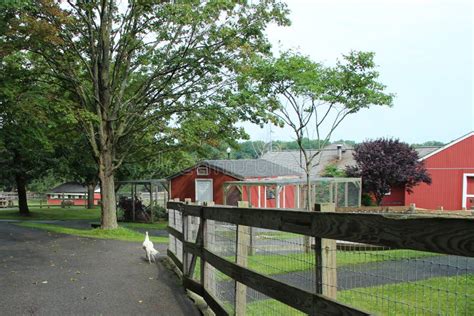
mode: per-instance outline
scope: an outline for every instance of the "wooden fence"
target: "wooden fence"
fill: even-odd
[[[169,234],[182,243],[181,249],[175,248],[177,255],[168,249],[168,256],[183,273],[183,284],[185,288],[203,297],[211,309],[218,315],[229,315],[226,310],[209,289],[210,281],[208,264],[236,281],[235,312],[238,316],[246,314],[241,305],[245,303],[245,287],[249,287],[309,315],[368,315],[368,313],[340,303],[332,299],[331,289],[325,287],[321,280],[331,278],[330,271],[324,269],[331,265],[331,259],[324,250],[335,246],[335,240],[361,243],[403,249],[407,249],[470,257],[474,257],[474,220],[461,218],[430,218],[405,215],[353,214],[324,212],[327,206],[319,205],[315,207],[323,212],[312,212],[278,209],[261,209],[242,207],[191,205],[179,202],[168,202],[168,208],[175,218],[171,219],[168,228]],[[245,244],[245,230],[249,227],[255,227],[299,234],[315,238],[315,262],[320,263],[325,261],[325,265],[317,265],[316,274],[316,294],[274,279],[246,268],[245,255],[239,256],[243,251],[239,245]],[[212,225],[207,225],[207,221],[217,221],[237,225],[237,243],[236,250],[238,254],[236,262],[232,262],[214,253],[208,246]],[[196,221],[190,222],[189,218],[199,218],[196,237],[189,238],[190,225],[196,225]],[[198,258],[200,258],[200,280],[193,279]],[[177,223],[176,216],[180,217]]]

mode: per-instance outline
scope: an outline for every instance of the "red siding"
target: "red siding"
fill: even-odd
[[[86,197],[82,197],[79,199],[71,199],[65,198],[65,201],[72,201],[74,206],[83,206],[87,205],[87,202]],[[50,205],[61,205],[63,199],[56,199],[48,198],[47,200],[47,204]],[[94,205],[99,205],[100,199],[101,201],[101,197],[100,193],[95,193],[94,196]],[[68,195],[66,192],[65,196],[67,197]]]
[[[386,195],[382,200],[381,205],[388,206],[401,206],[405,205],[405,192],[404,187],[395,187],[391,189],[390,195]]]
[[[432,185],[421,184],[415,187],[412,194],[406,193],[406,204],[415,203],[417,207],[429,209],[438,209],[442,206],[446,210],[462,210],[462,189],[463,173],[474,173],[474,168],[471,169],[458,169],[454,170],[444,169],[428,169],[429,172],[432,178]]]
[[[223,204],[223,186],[224,182],[229,181],[234,181],[239,180],[220,172],[209,168],[209,175],[205,176],[198,176],[195,168],[187,172],[172,179],[171,180],[171,199],[178,198],[183,201],[186,198],[190,198],[194,203],[195,199],[195,179],[213,179],[213,196],[215,204]]]
[[[426,167],[432,178],[432,184],[429,186],[425,184],[421,184],[415,187],[412,194],[406,193],[405,198],[406,206],[411,203],[415,203],[417,207],[429,209],[438,209],[442,206],[446,210],[459,210],[462,208],[463,182],[463,174],[468,173],[474,173],[474,135],[467,138],[424,160]]]
[[[259,190],[260,188],[260,208],[272,208],[276,207],[276,197],[269,199],[265,192],[266,189],[264,185],[259,187],[255,186],[251,186],[251,205],[254,207],[259,207],[258,198]],[[294,208],[295,204],[295,186],[291,185],[286,185],[280,192],[280,208]],[[244,186],[243,193],[243,200],[247,200],[247,190]],[[264,203],[266,198],[266,204]]]

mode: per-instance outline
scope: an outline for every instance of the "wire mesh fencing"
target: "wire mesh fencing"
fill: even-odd
[[[199,243],[201,237],[203,249],[226,261],[307,293],[320,294],[346,306],[370,313],[381,315],[474,315],[474,258],[423,251],[391,248],[373,244],[318,238],[286,231],[239,225],[228,222],[207,219],[204,223],[199,217],[187,216],[187,231],[184,235],[187,242]],[[206,261],[203,271],[198,257],[191,278],[196,282],[204,281],[202,286],[229,315],[300,315],[302,312],[263,293],[264,289],[257,290],[234,279],[229,271],[225,273]],[[170,210],[170,226],[178,230],[183,228],[179,211]],[[179,256],[183,249],[177,238],[170,236],[170,251]],[[198,237],[201,230],[204,234]]]

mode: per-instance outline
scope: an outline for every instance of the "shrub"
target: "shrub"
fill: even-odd
[[[73,206],[74,206],[74,202],[73,201],[65,200],[61,202],[61,207],[63,208],[67,208]]]

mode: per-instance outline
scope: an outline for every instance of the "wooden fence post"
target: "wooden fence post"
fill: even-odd
[[[184,207],[183,207],[181,212],[182,228],[183,237],[182,246],[182,250],[183,276],[187,276],[189,271],[189,261],[188,254],[185,250],[185,249],[184,245],[188,238],[188,218],[189,217],[184,214]]]
[[[316,289],[317,293],[322,294],[332,299],[336,299],[337,293],[337,268],[336,255],[337,249],[336,240],[316,237],[315,240],[316,272]],[[335,203],[324,203],[322,204],[315,204],[315,212],[335,212]]]
[[[237,225],[236,251],[236,263],[243,267],[247,267],[248,255],[250,243],[249,234],[249,227],[247,226]],[[235,298],[235,316],[242,316],[246,315],[247,296],[247,286],[244,285],[236,281]],[[238,201],[238,207],[248,207],[248,201]]]
[[[200,264],[201,270],[201,283],[206,291],[215,297],[217,293],[216,274],[216,269],[208,264],[201,258]],[[209,250],[209,244],[215,244],[215,224],[213,220],[208,221],[201,217],[201,222],[203,226],[203,241],[202,248]],[[213,201],[205,202],[205,205],[209,206],[213,206],[215,205]]]

